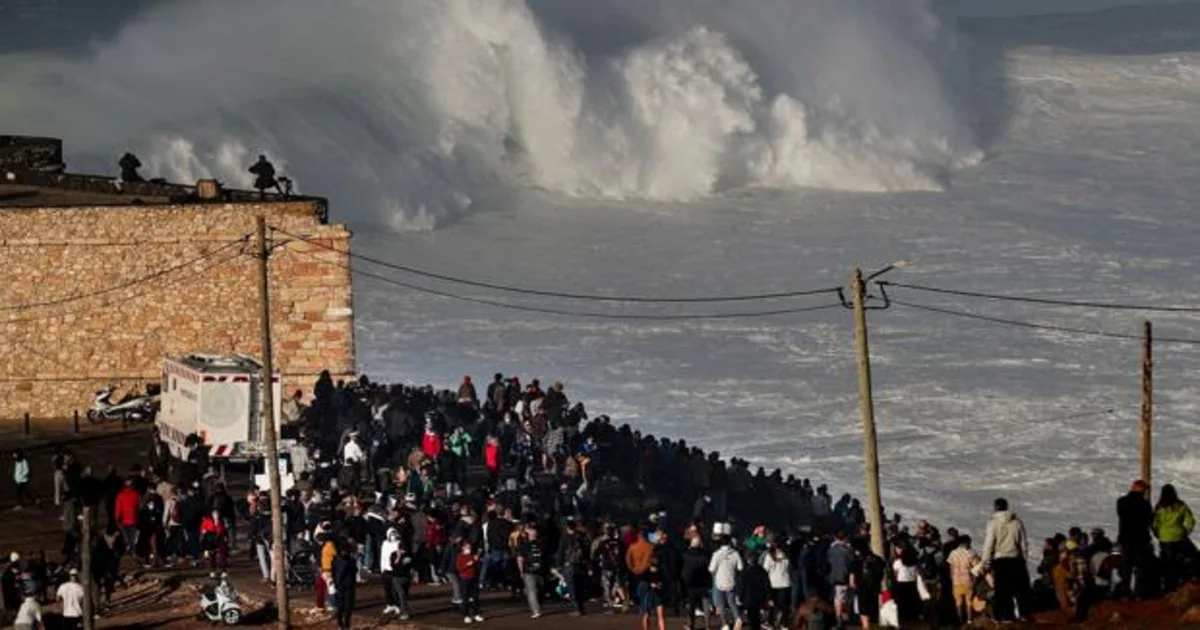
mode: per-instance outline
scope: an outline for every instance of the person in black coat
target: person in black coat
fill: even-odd
[[[198,495],[197,490],[193,488],[176,504],[180,521],[187,536],[188,550],[194,564],[198,562],[201,554],[200,539],[200,525],[205,515],[205,505]]]
[[[769,576],[758,561],[757,556],[751,551],[747,550],[744,557],[745,569],[741,576],[740,585],[740,598],[746,609],[748,630],[762,630],[762,610],[770,600],[771,590]]]
[[[114,519],[116,495],[124,488],[124,481],[118,473],[115,466],[109,466],[108,472],[102,483],[103,493],[106,511],[110,522]]]
[[[8,565],[0,577],[0,592],[3,596],[4,609],[15,614],[21,606],[23,600],[20,590],[20,573],[19,556],[15,552],[10,556]]]
[[[686,596],[686,607],[684,612],[689,622],[684,625],[688,628],[692,627],[693,615],[696,610],[705,610],[704,604],[711,593],[712,587],[712,576],[708,569],[711,558],[711,554],[704,547],[701,539],[697,537],[692,539],[687,550],[682,554],[680,579]]]
[[[654,551],[654,555],[662,575],[662,587],[660,593],[663,605],[671,608],[674,615],[679,616],[683,598],[684,600],[681,582],[681,571],[682,559],[679,551],[670,538],[665,528],[658,531]]]
[[[1136,480],[1131,485],[1130,492],[1118,499],[1116,506],[1119,521],[1117,542],[1121,545],[1122,561],[1120,568],[1121,589],[1129,589],[1131,583],[1136,584],[1136,590],[1130,594],[1139,597],[1155,594],[1148,590],[1150,568],[1154,555],[1150,533],[1153,517],[1153,511],[1146,495],[1147,485],[1143,480]],[[1138,578],[1130,582],[1135,570]]]
[[[358,583],[358,567],[355,558],[349,551],[351,545],[340,545],[332,567],[334,583],[338,602],[337,609],[337,619],[339,629],[349,629],[356,602],[356,591]]]

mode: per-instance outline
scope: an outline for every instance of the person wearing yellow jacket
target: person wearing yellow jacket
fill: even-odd
[[[1167,484],[1161,488],[1159,501],[1155,507],[1152,528],[1154,534],[1160,544],[1163,580],[1166,590],[1170,592],[1192,577],[1189,573],[1195,565],[1197,550],[1190,539],[1190,535],[1195,526],[1195,517],[1187,504],[1180,500],[1173,485]]]
[[[326,610],[338,609],[338,597],[337,590],[333,586],[333,564],[337,554],[337,546],[332,536],[328,535],[323,541],[320,553],[319,567],[320,571],[320,579],[324,587],[318,594],[318,599],[325,601],[325,594],[330,596]],[[320,607],[320,601],[317,606]]]

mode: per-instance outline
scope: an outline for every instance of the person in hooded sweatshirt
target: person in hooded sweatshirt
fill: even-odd
[[[1030,583],[1027,568],[1028,540],[1023,522],[1010,510],[1006,498],[997,498],[994,503],[994,513],[987,525],[982,558],[985,565],[991,568],[995,580],[993,611],[995,620],[1000,622],[1016,620],[1018,615],[1028,617],[1031,613]],[[1017,608],[1014,613],[1014,600]]]
[[[384,615],[395,614],[402,620],[409,620],[410,612],[408,596],[411,583],[412,558],[406,549],[399,530],[394,527],[389,529],[381,546],[382,583],[385,594],[385,602]]]
[[[779,546],[777,540],[773,537],[768,539],[767,551],[762,556],[762,567],[766,570],[769,577],[772,594],[773,609],[768,624],[774,627],[786,628],[792,606],[791,601],[791,570],[790,561],[786,550]]]
[[[742,619],[735,591],[738,577],[745,567],[740,556],[727,537],[722,537],[720,546],[711,558],[708,569],[713,576],[713,594],[714,604],[722,621],[722,630],[735,625],[739,625]]]

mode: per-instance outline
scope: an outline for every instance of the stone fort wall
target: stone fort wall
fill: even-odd
[[[120,391],[161,381],[161,358],[197,352],[261,356],[256,260],[251,256],[256,217],[265,214],[268,224],[340,251],[275,234],[270,266],[274,358],[288,391],[300,388],[310,396],[312,383],[322,369],[329,369],[338,379],[355,373],[351,278],[348,253],[350,233],[343,227],[321,223],[321,205],[308,201],[34,208],[0,209],[0,331],[0,419],[68,417],[76,410],[83,414],[91,403],[95,391],[111,381],[120,384]]]

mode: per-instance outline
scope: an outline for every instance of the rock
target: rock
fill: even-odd
[[[1200,623],[1200,604],[1194,605],[1187,609],[1179,619],[1181,623]]]
[[[1168,601],[1179,611],[1189,611],[1200,603],[1200,583],[1192,582],[1184,585],[1167,597]]]

